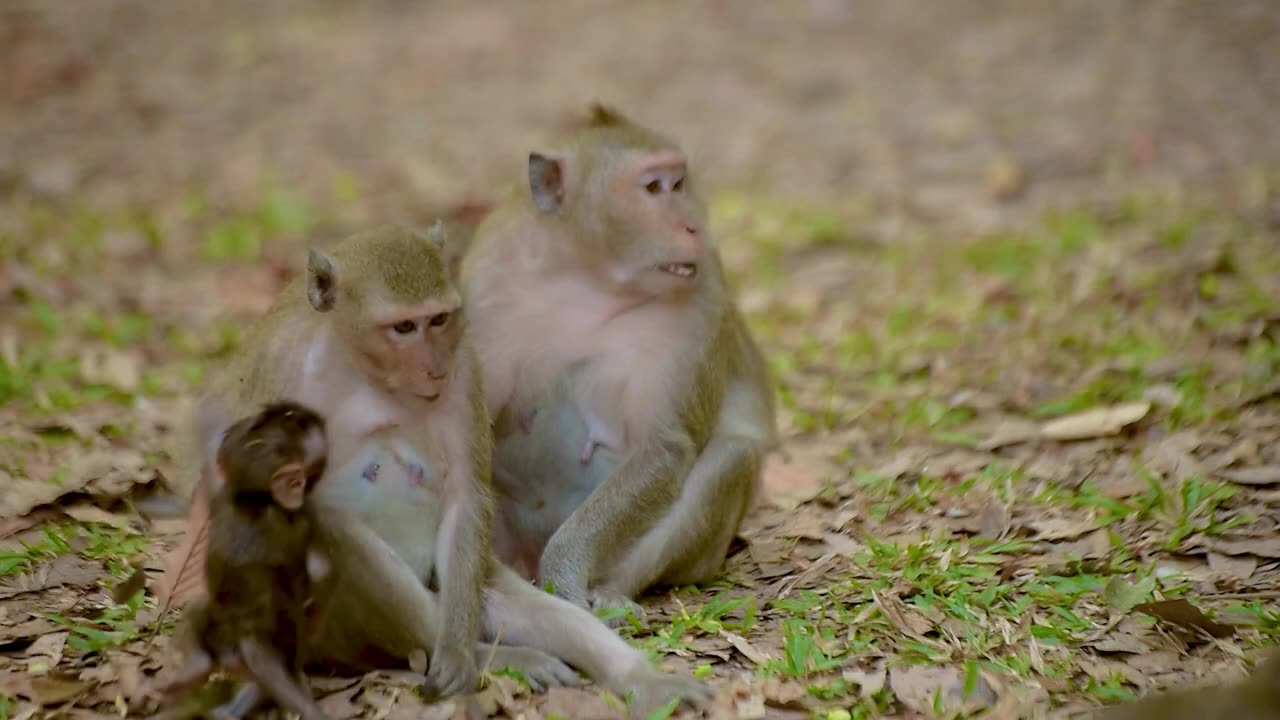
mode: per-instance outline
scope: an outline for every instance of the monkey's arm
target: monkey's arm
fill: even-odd
[[[604,551],[620,552],[629,546],[667,512],[679,496],[682,479],[694,460],[694,446],[688,435],[676,427],[656,430],[645,444],[630,453],[616,469],[569,516],[550,538],[541,556],[539,582],[545,587],[549,582],[556,594],[582,607],[588,607],[588,587],[593,575],[607,558],[601,557]]]
[[[488,575],[494,505],[489,483],[492,443],[482,389],[474,382],[468,392],[472,417],[469,424],[474,428],[470,443],[464,443],[464,459],[451,470],[457,476],[449,479],[446,492],[455,496],[448,498],[436,547],[436,564],[444,616],[430,661],[428,682],[435,690],[449,695],[474,691],[478,677],[474,649],[480,637],[482,616],[483,587]],[[467,352],[459,358],[466,362],[474,362]]]

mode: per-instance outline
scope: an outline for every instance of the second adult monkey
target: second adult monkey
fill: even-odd
[[[757,490],[763,458],[775,439],[774,396],[764,361],[732,301],[685,155],[673,141],[597,104],[587,124],[571,133],[556,150],[529,154],[528,179],[478,227],[462,268],[465,305],[484,374],[487,406],[495,424],[494,476],[501,512],[495,538],[500,556],[581,607],[635,606],[631,600],[651,585],[701,582],[720,573],[729,545]]]

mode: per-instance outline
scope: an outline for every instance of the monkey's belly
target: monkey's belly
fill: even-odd
[[[328,505],[345,508],[357,515],[386,542],[424,579],[430,576],[434,563],[438,529],[443,519],[443,501],[436,469],[416,455],[412,449],[400,444],[371,442],[357,448],[346,461],[326,472],[314,491],[319,501]]]
[[[537,561],[549,538],[564,521],[616,467],[622,456],[615,447],[596,445],[584,462],[584,451],[592,435],[588,421],[570,395],[557,389],[538,401],[512,404],[516,411],[499,423],[493,466],[500,518],[496,541],[498,556],[515,567],[536,573]]]

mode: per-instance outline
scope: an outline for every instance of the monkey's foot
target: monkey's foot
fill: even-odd
[[[621,696],[631,693],[629,708],[631,717],[645,717],[654,710],[664,706],[675,698],[681,698],[682,704],[693,705],[708,701],[715,695],[715,691],[707,684],[691,677],[664,673],[650,666],[646,665],[624,675],[612,690]]]
[[[541,692],[552,686],[563,686],[574,687],[582,685],[584,681],[579,674],[559,659],[533,648],[509,646],[498,646],[493,652],[493,656],[487,670],[492,671],[504,668],[508,668],[518,671],[534,692]],[[489,646],[482,646],[480,653],[483,657],[479,658],[479,663],[488,660]]]
[[[590,602],[591,608],[598,615],[601,610],[609,611],[602,621],[614,629],[627,625],[629,615],[643,622],[646,616],[645,608],[615,590],[605,588],[592,589]]]
[[[471,693],[476,690],[478,683],[478,670],[474,655],[464,649],[446,649],[446,646],[438,645],[429,662],[427,678],[423,688],[427,696],[444,697]]]

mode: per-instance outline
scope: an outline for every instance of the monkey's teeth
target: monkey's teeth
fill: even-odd
[[[660,270],[677,276],[683,278],[691,278],[695,276],[698,267],[692,263],[666,263],[658,266]]]

